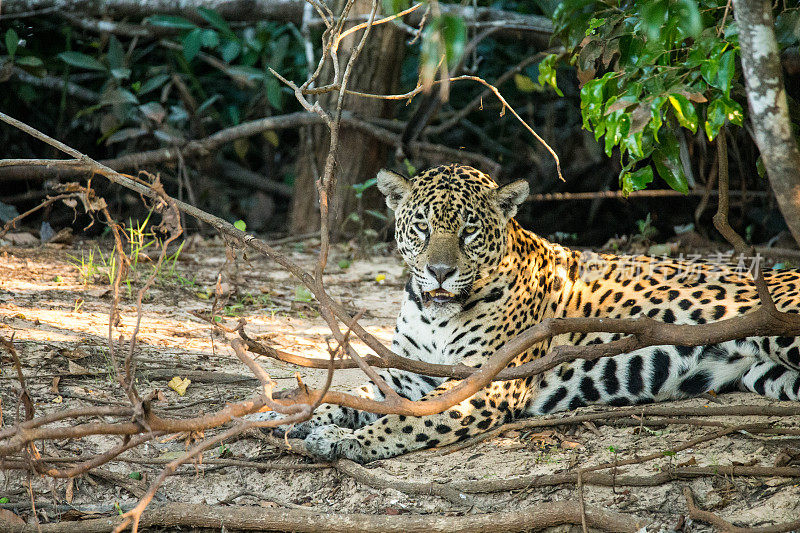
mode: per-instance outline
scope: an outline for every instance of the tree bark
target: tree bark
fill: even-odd
[[[793,136],[781,66],[781,60],[775,35],[771,0],[733,0],[734,15],[740,29],[739,38],[741,50],[741,61],[745,79],[752,127],[772,189],[785,220],[796,242],[800,243],[800,151]]]
[[[373,178],[384,164],[391,145],[379,142],[375,137],[342,123],[336,158],[337,185],[330,209],[331,219],[330,227],[335,234],[339,232],[349,214],[359,212],[365,223],[376,226],[378,221],[363,214],[363,208],[374,209],[382,206],[382,197],[375,186],[365,191],[360,206],[351,185]],[[348,88],[358,91],[382,94],[397,93],[404,46],[404,33],[389,23],[373,27],[361,54],[354,65]],[[301,130],[299,155],[296,166],[295,190],[291,221],[291,233],[307,233],[319,229],[319,212],[316,182],[322,172],[329,145],[329,130],[323,126],[311,126]],[[349,95],[344,98],[343,108],[364,119],[393,117],[394,101],[359,97]],[[361,32],[356,32],[341,44],[339,54],[342,72],[349,58],[351,49],[361,37]],[[368,14],[372,4],[370,0],[356,0],[351,11],[354,15]],[[336,106],[337,92],[320,95],[319,103],[324,108],[333,110]],[[326,82],[332,78],[333,70],[329,62],[319,79]]]

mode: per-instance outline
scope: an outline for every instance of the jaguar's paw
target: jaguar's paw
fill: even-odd
[[[305,444],[308,451],[315,456],[323,460],[330,461],[340,458],[345,458],[360,463],[365,462],[362,443],[354,435],[353,430],[330,424],[317,427],[312,430],[305,439]]]

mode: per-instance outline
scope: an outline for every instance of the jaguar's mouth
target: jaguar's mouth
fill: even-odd
[[[438,288],[431,291],[427,291],[423,293],[424,302],[427,305],[431,303],[440,304],[444,304],[454,302],[456,299],[456,295],[442,288]]]

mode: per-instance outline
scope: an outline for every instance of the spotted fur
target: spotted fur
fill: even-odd
[[[520,227],[512,217],[529,191],[524,181],[500,187],[486,175],[467,166],[449,165],[431,169],[410,180],[383,170],[377,181],[395,215],[398,249],[411,270],[391,349],[405,357],[435,363],[479,366],[515,335],[549,317],[648,317],[668,323],[700,324],[740,315],[759,305],[752,280],[735,269],[709,263],[691,263],[578,252],[547,241]],[[595,361],[578,361],[560,366],[542,376],[493,383],[473,396],[437,415],[414,417],[398,415],[382,416],[324,404],[310,421],[294,427],[292,436],[305,437],[308,449],[323,459],[342,457],[364,462],[462,440],[517,417],[550,413],[593,404],[630,405],[690,397],[711,391],[742,389],[783,400],[800,400],[800,342],[794,337],[753,337],[714,345],[697,347],[655,346]],[[457,381],[419,375],[399,370],[386,370],[379,373],[402,396],[413,401],[435,396],[451,388]],[[800,299],[800,273],[788,270],[771,270],[765,275],[778,309],[796,313]],[[622,337],[613,333],[572,334],[558,336],[519,355],[509,366],[516,366],[546,354],[553,346],[602,344]],[[370,382],[357,392],[365,397],[381,400],[384,395]]]

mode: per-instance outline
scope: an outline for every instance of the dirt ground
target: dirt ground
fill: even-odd
[[[223,272],[222,290],[230,295],[220,313],[232,326],[240,315],[248,320],[247,332],[283,350],[309,356],[325,357],[328,330],[300,283],[262,257],[239,258],[235,268],[225,265],[225,249],[216,241],[193,240],[159,278],[145,301],[139,341],[138,388],[143,394],[159,388],[161,396],[154,406],[166,416],[190,417],[250,396],[257,384],[233,354],[224,337],[192,312],[210,313],[218,273]],[[107,264],[109,243],[82,242],[69,245],[12,245],[0,245],[0,337],[14,340],[38,415],[74,407],[127,404],[126,397],[115,382],[107,348],[109,293]],[[155,501],[246,505],[374,514],[437,513],[460,514],[522,509],[546,502],[578,498],[574,484],[477,495],[468,506],[434,496],[409,495],[393,489],[376,489],[359,483],[334,469],[273,470],[205,464],[184,466],[160,488]],[[570,472],[579,467],[663,451],[714,430],[683,425],[628,427],[598,424],[594,427],[567,425],[508,433],[452,453],[420,452],[367,465],[372,473],[385,479],[444,483],[511,479],[524,475]],[[683,520],[688,511],[681,490],[691,486],[700,506],[740,525],[757,526],[797,519],[800,514],[800,486],[797,478],[718,476],[673,481],[656,487],[584,487],[585,504],[635,515],[649,524],[646,531],[712,531],[709,525]],[[0,471],[0,506],[32,521],[29,478],[41,522],[112,515],[135,504],[162,466],[115,460],[97,472],[71,481],[31,477],[23,471]],[[361,324],[388,344],[404,283],[403,265],[393,253],[350,261],[353,250],[344,246],[335,249],[329,264],[327,282],[330,294],[354,311],[366,308]],[[722,466],[742,464],[772,467],[781,451],[798,447],[798,438],[737,433],[647,463],[618,469],[618,475],[651,475],[674,465]],[[263,439],[249,435],[206,452],[204,459],[225,458],[298,464],[311,460],[281,451]],[[121,442],[114,436],[47,442],[39,451],[48,456],[75,457],[100,453]],[[7,353],[0,349],[0,393],[4,428],[12,425],[17,415],[17,377]],[[280,387],[293,387],[297,371],[306,383],[321,386],[325,372],[299,368],[261,358],[260,362]],[[142,255],[131,292],[122,288],[120,333],[129,339],[136,321],[135,294],[150,266]],[[175,458],[186,448],[183,438],[155,440],[122,456],[131,460]],[[675,403],[684,406],[781,404],[748,394],[739,393]],[[309,268],[315,262],[316,243],[308,241],[280,246],[290,258]],[[360,371],[337,371],[333,387],[345,390],[361,382]],[[175,376],[192,379],[183,397],[170,388],[167,383]],[[782,427],[800,427],[800,416],[781,418]],[[751,422],[748,417],[716,418],[730,424]],[[356,341],[360,353],[369,352]]]

